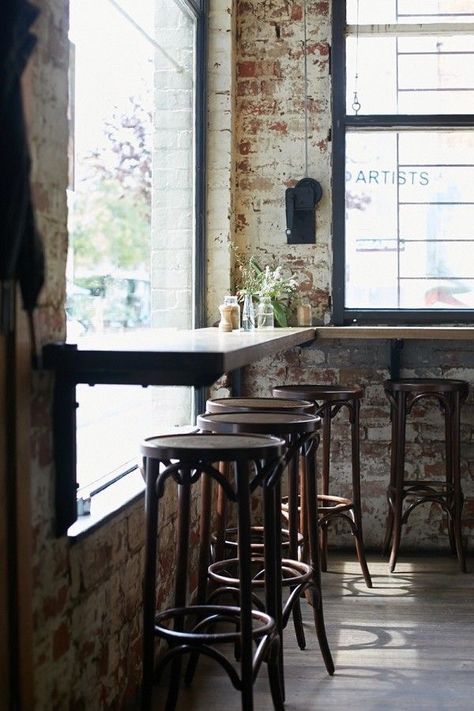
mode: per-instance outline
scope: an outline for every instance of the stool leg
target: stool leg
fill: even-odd
[[[451,551],[455,556],[457,553],[454,526],[454,503],[453,480],[453,447],[454,447],[452,439],[453,432],[452,423],[452,413],[449,412],[450,408],[455,406],[451,399],[448,406],[443,407],[445,422],[445,446],[446,468],[447,500],[447,504],[449,511],[447,518],[447,527]]]
[[[366,560],[363,540],[361,506],[360,483],[360,433],[359,429],[360,413],[360,404],[359,400],[353,400],[351,414],[351,436],[352,458],[352,482],[353,492],[352,496],[354,521],[356,525],[357,532],[355,535],[356,550],[358,559],[367,587],[372,589],[372,582]]]
[[[396,448],[395,444],[398,440],[397,429],[397,411],[392,401],[391,403],[391,444],[390,476],[389,485],[387,491],[388,509],[386,521],[386,527],[383,545],[383,554],[388,555],[392,541],[394,517],[392,504],[390,500],[390,496],[389,492],[394,488],[396,480],[397,462],[396,456],[397,456]]]
[[[238,519],[238,546],[240,577],[240,641],[241,663],[241,699],[242,711],[253,711],[253,667],[252,628],[251,567],[250,503],[249,480],[249,470],[247,464],[238,463],[236,475],[237,483]]]
[[[156,478],[159,472],[159,465],[157,461],[148,459],[145,463],[146,479],[146,492],[145,501],[146,523],[144,586],[143,595],[144,600],[143,615],[143,659],[141,705],[142,711],[147,711],[151,710],[153,683],[155,638],[154,633],[154,619],[156,611],[156,565],[158,518],[158,501],[155,490]]]
[[[208,570],[210,554],[211,519],[212,499],[212,478],[204,472],[201,477],[201,498],[200,521],[200,537],[198,561],[198,581],[196,599],[196,604],[200,605],[205,603],[207,598],[208,580]],[[185,674],[184,682],[186,686],[191,685],[199,657],[199,652],[192,652],[189,659]]]
[[[223,488],[219,485],[217,495],[217,513],[216,517],[217,521],[216,530],[216,538],[215,553],[214,557],[216,561],[223,560],[226,558],[225,543],[225,533],[227,522],[227,499]],[[228,462],[221,462],[219,465],[219,472],[227,479],[229,475],[229,468],[230,466]]]
[[[189,543],[190,517],[191,483],[191,470],[183,468],[180,472],[182,478],[178,490],[177,548],[174,607],[186,607]],[[165,709],[169,711],[175,711],[179,690],[182,662],[182,657],[180,655],[175,657],[171,663],[169,689]],[[176,617],[174,623],[174,631],[184,631],[184,621],[182,617]]]
[[[406,393],[400,392],[395,395],[397,401],[396,416],[397,420],[396,429],[396,439],[392,444],[392,456],[395,456],[394,469],[394,474],[395,478],[393,496],[393,537],[389,565],[390,572],[394,571],[396,565],[401,536],[403,497],[403,492],[405,461],[405,442],[406,420]]]
[[[299,520],[298,509],[299,499],[298,484],[299,474],[297,450],[296,450],[288,465],[288,518],[289,540],[289,558],[297,561],[298,555],[298,542]],[[300,649],[304,649],[306,645],[299,597],[295,599],[292,608],[292,617],[298,645]],[[293,443],[290,440],[289,447],[294,449]]]
[[[461,571],[466,572],[465,558],[462,540],[462,519],[463,497],[460,478],[460,394],[457,392],[453,394],[453,403],[450,414],[452,433],[451,437],[452,453],[452,477],[454,490],[453,513],[454,539],[455,538],[457,556],[459,561]]]
[[[306,461],[306,469],[307,515],[310,559],[312,570],[312,585],[311,590],[314,621],[319,644],[326,668],[330,675],[334,674],[334,665],[327,638],[324,620],[320,568],[320,552],[318,536],[318,517],[315,452],[310,451]],[[311,447],[316,449],[316,443],[313,439]]]
[[[265,485],[263,490],[264,512],[264,554],[265,576],[265,610],[275,620],[277,635],[279,642],[278,659],[277,664],[268,664],[268,671],[273,700],[275,708],[282,707],[285,694],[284,689],[283,641],[282,598],[281,567],[281,537],[280,533],[281,503],[280,483],[270,488]]]
[[[198,570],[197,604],[204,604],[207,598],[208,576],[208,570],[210,554],[211,519],[212,507],[212,478],[203,472],[201,479],[201,500],[200,523],[200,540]]]
[[[322,444],[322,461],[321,492],[324,496],[329,494],[330,456],[331,424],[331,403],[324,403],[321,413],[323,419]],[[328,535],[327,526],[320,526],[321,557],[321,571],[327,572],[327,557]]]
[[[298,475],[298,480],[300,488],[299,505],[300,509],[299,528],[303,537],[302,545],[301,558],[305,562],[308,558],[308,533],[306,513],[307,507],[306,478],[304,448],[298,453],[298,464],[299,468]]]

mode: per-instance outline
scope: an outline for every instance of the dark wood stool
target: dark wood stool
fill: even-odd
[[[359,386],[323,385],[302,384],[274,387],[272,393],[277,398],[292,398],[310,400],[315,404],[315,413],[322,418],[322,454],[321,491],[316,500],[310,498],[307,509],[310,513],[310,519],[317,515],[321,534],[321,570],[327,571],[327,526],[334,518],[341,518],[348,523],[354,537],[357,556],[367,587],[372,588],[372,582],[366,560],[363,538],[360,488],[360,437],[359,433],[360,411],[360,401],[363,396],[363,389]],[[348,411],[351,435],[352,498],[330,495],[330,463],[331,425],[333,418],[344,408]]]
[[[390,482],[387,493],[389,504],[384,549],[387,554],[390,548],[389,568],[392,573],[395,569],[400,543],[402,525],[406,523],[411,512],[419,505],[426,502],[436,503],[447,515],[449,540],[452,552],[456,554],[462,571],[466,570],[462,539],[461,521],[463,502],[463,495],[460,479],[460,418],[461,406],[468,396],[469,386],[466,381],[451,379],[441,379],[416,378],[410,379],[388,380],[384,382],[384,389],[391,405],[392,436],[391,445],[391,463]],[[445,481],[405,480],[405,442],[406,420],[416,402],[428,398],[436,400],[439,404],[444,417],[445,428],[446,474]]]
[[[297,412],[314,414],[314,403],[305,400],[285,399],[277,400],[271,397],[229,397],[227,398],[216,398],[208,399],[206,403],[206,413],[215,414],[225,412],[231,412],[274,411]],[[226,539],[224,533],[227,518],[226,513],[227,499],[220,488],[218,494],[216,518],[217,516],[216,534],[214,538],[215,558],[221,561],[225,556],[225,543]],[[221,469],[222,473],[225,477],[227,464],[222,462]]]
[[[265,412],[255,410],[247,412],[221,412],[213,414],[209,413],[197,417],[197,424],[201,430],[223,433],[252,433],[269,434],[284,438],[287,443],[287,455],[289,494],[289,538],[288,557],[283,560],[281,581],[284,587],[289,587],[291,592],[277,623],[285,627],[292,612],[297,640],[301,649],[305,648],[305,640],[300,607],[300,595],[307,588],[311,595],[316,633],[324,661],[329,674],[334,674],[334,666],[327,639],[323,615],[317,523],[309,528],[308,534],[309,550],[309,566],[298,560],[298,509],[299,491],[298,454],[304,450],[314,463],[313,449],[317,446],[316,436],[321,424],[321,418],[306,413],[269,411]],[[221,585],[235,585],[239,579],[231,572],[239,567],[238,559],[218,560],[209,567],[210,578]],[[314,466],[308,466],[306,470],[306,487],[315,502],[316,500],[316,474]],[[279,519],[281,515],[280,481],[275,486],[275,516]],[[266,583],[266,570],[259,570],[254,578],[254,586],[259,587]],[[254,551],[253,560],[258,561],[260,556]]]
[[[165,639],[169,647],[156,668],[158,677],[170,663],[171,670],[166,710],[171,711],[175,708],[178,695],[182,658],[186,654],[196,657],[202,653],[218,661],[228,674],[234,687],[240,690],[243,711],[253,711],[253,682],[263,661],[267,662],[274,709],[283,710],[280,661],[281,640],[275,618],[281,614],[281,601],[278,594],[280,573],[279,523],[274,514],[274,489],[279,479],[286,445],[280,438],[258,435],[219,435],[194,434],[157,437],[142,444],[141,449],[146,477],[146,527],[144,604],[142,709],[151,709],[154,668],[154,639],[158,637]],[[238,606],[210,605],[187,605],[187,582],[191,504],[191,488],[201,478],[217,481],[237,506],[240,577]],[[177,546],[176,553],[174,607],[156,614],[156,560],[158,544],[158,522],[159,504],[166,486],[173,482],[178,486]],[[265,566],[268,582],[265,588],[265,613],[252,607],[250,518],[250,497],[253,490],[262,485],[265,504]],[[231,641],[239,646],[240,676],[231,662],[213,645]],[[224,479],[214,465],[220,461],[235,463],[235,482]],[[226,627],[219,633],[215,628],[222,621]],[[228,629],[233,623],[236,627],[235,631]]]

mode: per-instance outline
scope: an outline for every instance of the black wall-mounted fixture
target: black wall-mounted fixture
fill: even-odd
[[[296,184],[294,188],[287,188],[285,195],[287,229],[286,227],[287,244],[314,244],[316,240],[315,207],[320,200],[323,192],[320,183],[311,178],[304,178]]]

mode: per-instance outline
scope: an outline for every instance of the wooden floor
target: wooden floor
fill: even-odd
[[[311,608],[303,601],[307,647],[304,652],[297,649],[291,625],[285,633],[286,711],[308,711],[314,709],[348,709],[352,711],[381,711],[385,709],[474,710],[474,561],[469,559],[468,574],[459,573],[455,558],[437,554],[432,556],[402,556],[394,574],[389,575],[386,561],[375,555],[368,558],[374,585],[372,590],[367,589],[351,553],[330,557],[330,572],[323,574],[323,588],[327,631],[336,667],[336,674],[329,678],[323,665],[311,620]],[[200,663],[193,688],[180,691],[179,710],[202,709],[209,711],[240,711],[240,696],[216,663],[203,659]],[[263,666],[255,687],[255,711],[272,709],[266,670]],[[157,690],[155,709],[163,709],[164,689]]]

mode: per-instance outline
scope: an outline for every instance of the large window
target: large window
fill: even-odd
[[[470,321],[474,314],[474,6],[470,0],[349,0],[333,4],[332,80],[333,84],[333,161],[334,319],[335,323],[370,322]]]
[[[69,246],[67,276],[67,340],[89,347],[127,349],[146,339],[150,329],[188,328],[201,325],[203,265],[204,105],[205,3],[187,0],[70,0],[70,133]],[[126,470],[129,462],[135,462],[139,442],[145,436],[192,421],[194,394],[191,388],[145,388],[129,386],[82,386],[78,386],[77,442],[78,484],[85,495]]]

